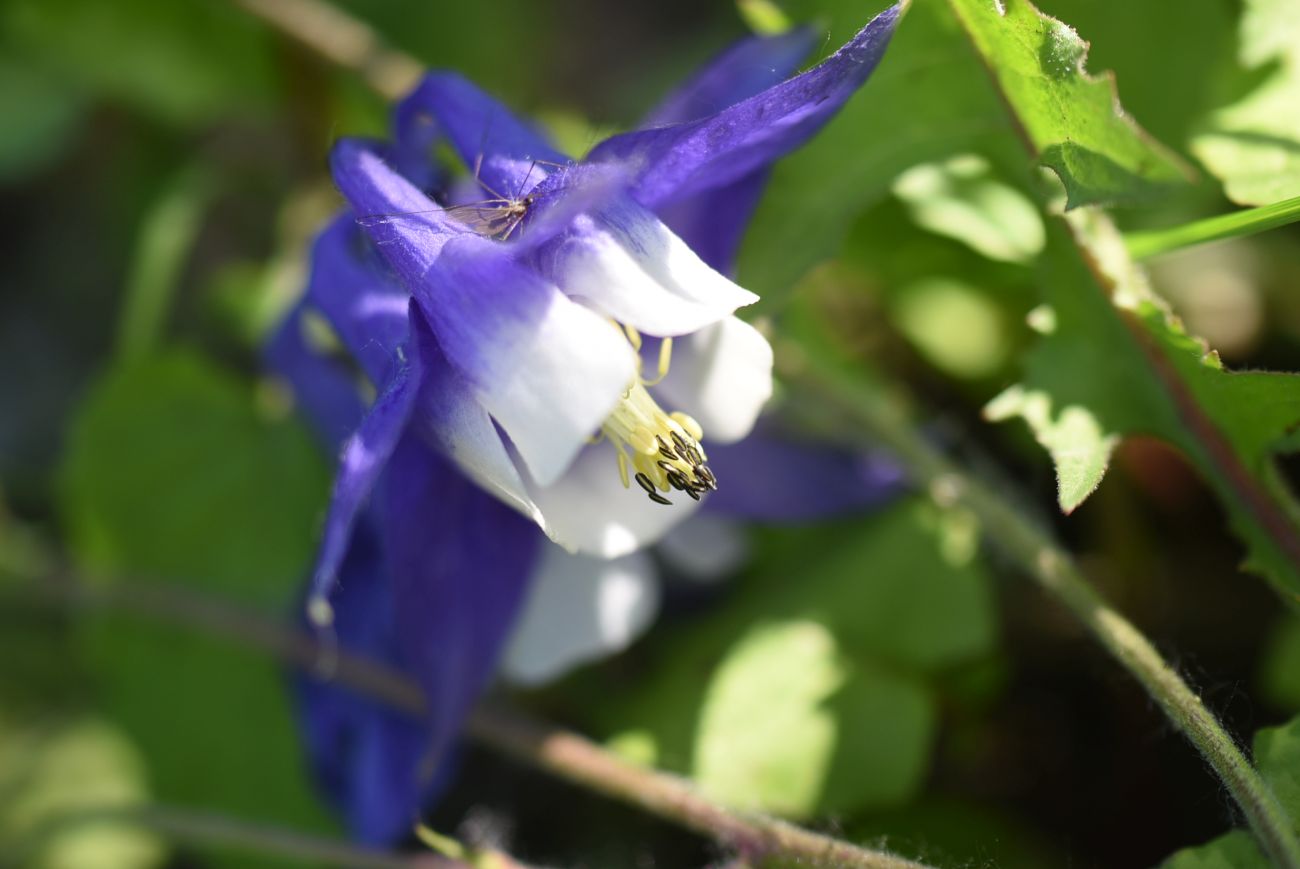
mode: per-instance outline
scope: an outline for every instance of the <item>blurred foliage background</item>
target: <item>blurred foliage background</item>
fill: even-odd
[[[304,831],[338,831],[301,766],[284,673],[257,653],[146,619],[52,605],[25,590],[33,576],[130,574],[186,584],[286,615],[296,600],[332,473],[277,388],[259,375],[258,342],[302,286],[306,242],[337,204],[324,160],[340,134],[383,134],[387,107],[350,72],[338,71],[223,0],[7,0],[0,6],[0,850],[15,846],[60,810],[144,803],[189,806]],[[960,517],[908,496],[874,515],[806,528],[752,528],[750,561],[726,582],[700,583],[663,564],[672,581],[660,623],[618,658],[516,699],[623,752],[695,776],[706,793],[771,810],[946,866],[1147,866],[1234,823],[1226,795],[1139,690],[1060,608],[977,547],[974,530]],[[1055,479],[1023,424],[988,425],[980,410],[1017,380],[1038,303],[1045,241],[1040,183],[975,57],[939,3],[916,2],[876,76],[820,138],[780,166],[748,239],[739,281],[764,295],[760,313],[807,346],[829,347],[867,382],[905,389],[919,400],[929,433],[1055,515]],[[1108,481],[1057,529],[1104,593],[1165,649],[1242,739],[1300,711],[1300,624],[1260,579],[1242,573],[1221,506],[1177,450],[1137,436],[1123,442]],[[429,66],[452,67],[539,119],[573,152],[634,121],[659,94],[747,30],[730,3],[347,1],[340,4]],[[1222,123],[1295,123],[1294,58],[1242,43],[1234,0],[1122,3],[1119,0],[1044,0],[1039,4],[1092,41],[1089,69],[1114,69],[1126,110],[1188,162],[1234,160],[1216,152],[1213,131]],[[496,843],[523,859],[560,865],[702,866],[719,855],[704,841],[469,747],[436,828]],[[1300,246],[1295,228],[1161,258],[1153,267],[1157,287],[1231,367],[1300,370]],[[263,866],[246,856],[104,824],[68,827],[16,858],[24,865],[78,869]],[[1231,209],[1216,174],[1200,171],[1198,183],[1116,213],[1125,228],[1165,226]],[[877,0],[788,0],[784,13],[827,33],[823,50],[837,46],[885,5]],[[1272,76],[1290,121],[1251,102]]]

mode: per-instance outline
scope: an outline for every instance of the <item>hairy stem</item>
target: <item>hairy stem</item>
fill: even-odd
[[[628,763],[585,738],[562,729],[529,720],[497,705],[483,704],[471,714],[465,730],[470,737],[486,747],[589,790],[633,806],[708,837],[734,850],[752,864],[795,862],[802,866],[845,867],[849,869],[926,869],[925,865],[828,837],[767,816],[733,811],[705,798],[683,779]],[[193,628],[263,651],[297,667],[319,674],[351,689],[417,716],[425,713],[425,700],[417,683],[402,674],[322,642],[279,621],[181,586],[142,582],[85,584],[63,573],[33,584],[34,588],[58,602],[131,613]]]
[[[1300,846],[1291,823],[1275,795],[1238,746],[1189,685],[1133,624],[1112,608],[1088,582],[1069,554],[1018,504],[961,469],[931,445],[894,405],[876,399],[825,371],[814,370],[797,347],[783,347],[777,352],[784,375],[805,394],[837,409],[876,444],[884,446],[898,458],[915,483],[942,506],[964,507],[977,517],[987,539],[1073,612],[1104,648],[1124,666],[1197,749],[1240,806],[1263,849],[1279,867],[1300,867]]]

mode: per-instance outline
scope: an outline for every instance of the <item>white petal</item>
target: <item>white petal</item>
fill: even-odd
[[[648,210],[626,198],[596,213],[578,216],[569,232],[538,254],[541,267],[568,295],[581,299],[616,320],[651,335],[672,336],[687,334],[730,315],[739,307],[751,304],[759,298],[707,265],[688,245]]]
[[[639,487],[624,488],[620,479],[614,447],[607,441],[589,447],[578,456],[566,474],[549,486],[541,487],[524,475],[530,496],[544,517],[546,531],[556,542],[573,551],[608,558],[622,556],[656,541],[673,526],[691,516],[701,504],[676,491],[666,494],[674,503],[666,506],[652,502]]]
[[[658,550],[671,565],[689,578],[704,582],[719,580],[734,572],[747,560],[750,550],[750,543],[745,525],[735,519],[717,514],[701,513],[688,522],[677,525],[659,541]]]
[[[461,374],[450,368],[435,347],[426,347],[426,374],[420,409],[421,434],[448,456],[473,480],[506,503],[544,526],[540,512],[532,501],[497,429],[472,388]]]
[[[577,665],[621,651],[645,630],[659,608],[659,585],[651,559],[642,552],[611,560],[569,554],[557,546],[547,545],[537,574],[534,578],[524,609],[502,660],[502,670],[507,679],[524,684],[538,684],[557,678]]]
[[[735,317],[729,317],[675,342],[669,374],[655,390],[665,408],[683,411],[694,417],[702,426],[706,451],[709,442],[728,443],[740,440],[749,433],[772,392],[773,351],[766,338],[753,327]]]
[[[534,478],[544,485],[558,477],[603,422],[635,375],[635,354],[621,330],[595,312],[569,299],[555,286],[501,252],[498,242],[476,236],[450,240],[417,297],[447,360],[475,386],[481,403],[509,436]]]
[[[576,455],[601,426],[635,375],[634,353],[622,334],[602,317],[558,294],[556,299],[532,331],[501,337],[496,353],[514,360],[502,360],[502,369],[512,372],[479,394],[484,405],[511,438],[534,480],[543,486],[554,481],[567,469]]]

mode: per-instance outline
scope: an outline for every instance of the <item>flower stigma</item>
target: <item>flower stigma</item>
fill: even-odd
[[[638,353],[638,373],[602,426],[599,437],[607,437],[616,447],[619,473],[625,489],[635,480],[654,503],[669,505],[673,503],[662,494],[675,489],[698,501],[703,493],[717,489],[717,480],[705,462],[707,457],[700,443],[704,434],[697,420],[682,412],[665,412],[645,388],[660,382],[666,376],[671,358],[672,338],[664,338],[661,344],[657,377],[647,381],[640,373],[640,358]],[[634,349],[640,351],[641,337],[634,328],[622,327]]]

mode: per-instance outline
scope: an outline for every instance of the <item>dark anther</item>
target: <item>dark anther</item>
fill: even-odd
[[[645,473],[640,472],[635,475],[636,481],[645,491],[653,496],[656,494],[656,488]]]
[[[671,506],[672,502],[658,493],[656,492],[650,492],[649,497],[651,500],[657,503]]]
[[[660,436],[656,436],[656,440],[659,445],[661,455],[670,460],[679,458],[678,454],[671,449],[662,439]]]
[[[690,448],[686,441],[676,432],[671,432],[671,437],[678,450],[680,456],[684,458],[686,457]]]
[[[688,479],[679,471],[671,470],[667,472],[667,478],[670,484],[675,488],[682,491],[687,490],[690,486]]]
[[[688,495],[695,501],[700,501],[700,495],[697,491],[695,487],[690,487],[685,490]]]

